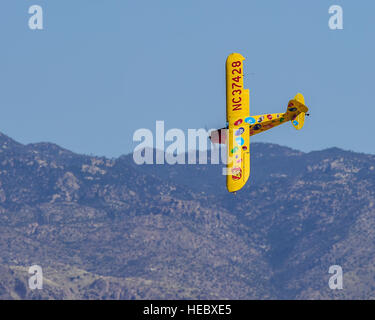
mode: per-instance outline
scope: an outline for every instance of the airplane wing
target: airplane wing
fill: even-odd
[[[227,188],[229,192],[235,192],[241,189],[246,183],[250,175],[250,126],[244,120],[250,116],[249,90],[243,88],[243,74],[244,68],[243,61],[246,59],[241,55],[237,53],[233,53],[227,58],[226,67],[226,78],[227,114],[228,130],[227,143]]]

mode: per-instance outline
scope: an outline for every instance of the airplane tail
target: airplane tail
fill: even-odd
[[[293,101],[295,106],[300,112],[296,118],[292,120],[291,119],[292,124],[297,130],[301,130],[303,128],[305,119],[305,115],[308,110],[308,109],[305,105],[305,101],[304,96],[300,93],[298,93],[292,101],[293,104]]]

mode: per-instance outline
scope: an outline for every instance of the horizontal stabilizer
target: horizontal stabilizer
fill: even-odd
[[[305,119],[305,113],[300,113],[296,118],[295,120],[292,120],[292,123],[294,127],[298,130],[301,130],[303,128]]]
[[[300,93],[298,93],[295,97],[294,99],[289,102],[288,109],[291,110],[290,107],[291,106],[299,111],[298,115],[293,119],[291,120],[292,124],[297,130],[301,130],[303,128],[305,119],[305,114],[308,110],[308,109],[305,105],[305,101],[304,96]]]

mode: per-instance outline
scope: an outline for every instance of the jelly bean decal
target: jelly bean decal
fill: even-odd
[[[236,126],[238,126],[242,124],[243,120],[241,119],[237,120],[234,124]]]
[[[243,138],[241,137],[239,137],[235,139],[237,144],[240,146],[244,145],[245,142]]]
[[[241,127],[242,128],[240,128],[235,132],[235,136],[240,136],[244,133],[245,129]]]
[[[236,181],[241,179],[242,175],[242,169],[240,168],[233,168],[232,171],[232,179]]]
[[[236,147],[232,149],[231,152],[233,154],[235,154],[239,149],[240,148]]]
[[[252,124],[256,123],[256,122],[255,118],[251,117],[249,117],[245,119],[245,122],[251,125]]]

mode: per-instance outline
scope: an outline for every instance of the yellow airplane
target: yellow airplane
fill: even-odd
[[[285,123],[291,120],[293,126],[298,130],[302,129],[308,109],[305,105],[304,96],[298,93],[293,100],[289,101],[286,113],[265,114],[254,116],[250,116],[250,112],[249,89],[244,89],[243,76],[244,67],[243,62],[245,59],[240,53],[234,53],[228,56],[226,63],[226,86],[227,108],[227,127],[211,132],[210,138],[213,144],[227,144],[227,166],[226,170],[227,180],[227,188],[229,192],[235,193],[244,187],[250,175],[250,137]]]

